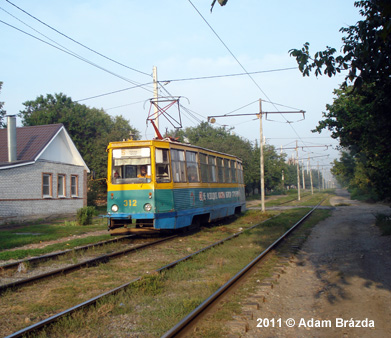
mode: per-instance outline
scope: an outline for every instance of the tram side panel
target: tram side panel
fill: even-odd
[[[192,225],[194,217],[204,215],[210,221],[226,217],[245,211],[244,191],[244,187],[214,188],[183,188],[173,189],[173,200],[174,210],[169,212],[164,215],[156,215],[155,228],[168,228],[174,224],[174,228],[182,228]],[[163,217],[167,218],[164,222]]]

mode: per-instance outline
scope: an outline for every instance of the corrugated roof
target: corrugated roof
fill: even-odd
[[[0,166],[20,163],[34,161],[37,156],[46,146],[63,126],[63,124],[53,124],[51,125],[45,125],[22,127],[16,128],[17,150],[17,161],[11,162],[13,163],[8,162],[8,150],[7,129],[0,129]]]

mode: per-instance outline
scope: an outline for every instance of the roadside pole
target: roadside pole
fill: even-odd
[[[262,101],[263,100],[259,99],[259,109],[260,129],[260,175],[261,195],[261,206],[262,212],[265,212],[265,196],[264,177],[264,165],[263,144],[263,137],[262,116]]]
[[[157,68],[155,65],[153,68],[153,78],[154,96],[154,103],[155,101],[154,110],[154,119],[157,129],[159,129],[158,109],[158,89],[157,72]],[[155,138],[159,137],[158,136],[156,130],[155,133]]]

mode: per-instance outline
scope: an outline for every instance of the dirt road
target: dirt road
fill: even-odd
[[[266,303],[262,304],[260,309],[255,311],[253,320],[248,321],[249,331],[241,337],[371,337],[381,338],[391,337],[391,237],[380,236],[380,230],[374,225],[376,213],[391,214],[391,209],[383,205],[362,203],[350,200],[347,192],[339,191],[338,196],[333,198],[332,202],[336,207],[331,217],[317,225],[295,259],[281,276],[277,285],[268,292]],[[260,324],[270,327],[256,327]],[[262,321],[258,318],[267,319]]]

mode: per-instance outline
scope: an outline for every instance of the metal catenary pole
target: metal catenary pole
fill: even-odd
[[[299,164],[298,149],[298,142],[296,139],[296,155],[297,171],[297,184],[298,194],[298,198],[299,202],[301,200],[300,183],[300,168]]]
[[[261,195],[261,206],[262,212],[265,212],[265,195],[264,176],[264,165],[263,144],[263,137],[262,116],[262,101],[263,100],[259,99],[259,106],[260,132],[260,175]]]
[[[157,68],[155,65],[153,68],[153,79],[154,95],[154,99],[155,103],[154,108],[154,121],[157,128],[158,129],[159,129],[158,106],[158,89],[157,72]],[[158,136],[156,130],[155,133],[155,137],[157,138]]]

